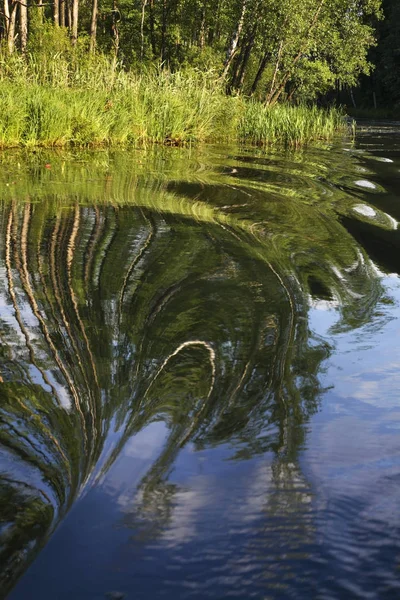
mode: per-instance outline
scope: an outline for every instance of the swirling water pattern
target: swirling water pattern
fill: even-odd
[[[394,127],[370,127],[361,132],[356,145],[345,143],[293,153],[224,148],[62,154],[2,155],[0,221],[0,452],[0,588],[4,596],[16,599],[185,598],[393,598],[400,594],[398,571],[400,553],[398,508],[400,467],[399,356],[397,345],[399,325],[399,140]]]

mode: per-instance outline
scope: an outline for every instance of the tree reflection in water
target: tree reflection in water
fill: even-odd
[[[8,590],[47,540],[76,498],[108,471],[129,439],[153,422],[162,421],[169,431],[165,444],[125,510],[125,526],[134,527],[141,539],[151,539],[168,524],[176,488],[169,481],[170,471],[180,451],[189,441],[198,449],[229,443],[234,460],[245,460],[259,453],[274,452],[273,466],[264,477],[273,479],[275,492],[264,501],[269,528],[279,527],[283,514],[303,523],[284,552],[293,552],[312,539],[312,521],[307,511],[310,490],[298,466],[298,454],[304,444],[307,420],[317,410],[321,389],[318,379],[321,364],[329,355],[331,347],[308,330],[307,314],[312,296],[343,304],[342,327],[355,327],[365,321],[382,293],[373,265],[364,251],[342,227],[337,216],[349,193],[336,189],[336,195],[314,206],[322,191],[316,186],[304,195],[279,191],[275,181],[259,183],[247,164],[234,188],[223,180],[223,169],[211,186],[196,180],[181,185],[129,176],[110,184],[111,176],[101,178],[108,204],[66,182],[66,193],[38,194],[42,173],[32,175],[33,198],[9,197],[1,205],[1,281],[0,286],[1,394],[0,577],[0,588]],[[390,228],[383,215],[379,226]]]

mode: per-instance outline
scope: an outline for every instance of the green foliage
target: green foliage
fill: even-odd
[[[29,26],[28,45],[25,54],[27,76],[49,77],[59,85],[64,85],[67,78],[73,78],[86,73],[96,77],[96,60],[88,56],[90,46],[97,49],[97,57],[101,62],[103,54],[123,63],[124,68],[142,72],[157,63],[172,71],[191,67],[223,73],[229,90],[245,91],[271,103],[286,98],[299,102],[313,100],[338,86],[355,86],[361,74],[370,74],[371,66],[367,53],[375,42],[375,26],[381,15],[381,0],[165,0],[161,1],[139,0],[99,0],[96,38],[90,41],[92,16],[90,3],[81,3],[78,41],[74,46],[69,42],[70,30],[53,24],[51,3],[40,9],[34,5],[29,7]],[[49,74],[54,63],[60,63],[56,74]],[[4,32],[8,25],[4,21]],[[390,4],[394,0],[384,0]]]
[[[332,72],[326,60],[317,60],[313,61],[305,60],[300,60],[297,66],[296,70],[291,79],[291,83],[293,95],[297,101],[304,102],[310,102],[317,96],[322,96],[328,92],[335,84],[336,80],[335,76]]]

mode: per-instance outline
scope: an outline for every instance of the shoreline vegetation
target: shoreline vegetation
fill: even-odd
[[[0,15],[0,148],[128,146],[149,144],[186,145],[203,142],[296,146],[319,140],[330,140],[335,134],[349,130],[349,122],[340,106],[341,94],[354,96],[352,91],[358,84],[362,75],[368,76],[372,67],[368,52],[374,46],[377,24],[383,17],[380,0],[146,0],[51,0],[47,2],[4,0],[4,11]]]
[[[154,143],[177,146],[201,142],[237,143],[264,146],[277,144],[289,146],[299,146],[315,140],[329,140],[337,133],[348,129],[343,110],[336,108],[323,109],[313,105],[280,103],[270,106],[239,94],[227,95],[224,82],[214,71],[202,71],[191,68],[173,73],[166,69],[153,68],[139,75],[119,68],[104,57],[98,58],[71,72],[67,64],[61,64],[54,60],[36,69],[20,60],[10,76],[0,61],[0,148],[69,147],[146,145]]]
[[[179,146],[205,142],[250,144],[260,146],[281,145],[294,147],[320,140],[330,140],[335,134],[349,130],[349,121],[340,105],[349,96],[355,105],[353,90],[359,85],[361,75],[368,76],[373,67],[368,54],[376,43],[375,32],[384,15],[380,0],[147,0],[67,0],[33,1],[5,0],[0,16],[0,147],[81,147],[142,145],[154,143]]]

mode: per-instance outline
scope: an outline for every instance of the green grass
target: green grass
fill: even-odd
[[[315,107],[280,105],[270,108],[242,97],[226,96],[223,84],[214,73],[153,71],[140,75],[124,71],[103,58],[83,64],[51,59],[44,64],[30,57],[28,61],[17,55],[11,64],[0,57],[0,147],[52,147],[138,144],[159,143],[175,145],[203,142],[237,142],[261,145],[280,144],[295,146],[319,139],[330,139],[337,131],[345,128],[342,114],[338,109],[324,110]]]
[[[268,107],[259,103],[246,101],[243,117],[240,122],[239,135],[240,141],[263,145],[273,143],[283,143],[287,145],[300,145],[318,139],[331,139],[339,131],[345,129],[343,114],[340,110],[333,108],[326,111],[315,106],[294,106],[281,104],[273,107]]]

